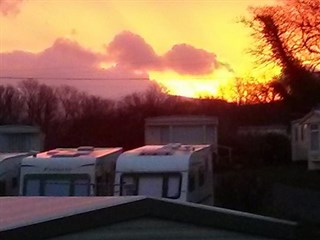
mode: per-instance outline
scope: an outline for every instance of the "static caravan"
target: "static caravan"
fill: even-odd
[[[308,169],[311,170],[320,170],[320,109],[317,109],[312,111],[304,117],[305,119],[305,123],[307,124],[308,128],[308,136],[307,141],[308,145]]]
[[[296,120],[292,122],[292,157],[293,161],[296,160],[308,160],[308,170],[320,170],[320,109],[314,109],[303,117],[303,118]]]
[[[205,145],[210,144],[212,152],[212,157],[214,161],[219,161],[218,154],[218,149],[224,152],[228,152],[229,161],[231,161],[231,152],[230,148],[223,146],[218,146],[218,118],[211,116],[190,116],[186,115],[182,116],[181,115],[177,116],[161,116],[149,118],[145,119],[145,145],[163,145],[176,142],[183,144],[196,145]]]
[[[0,152],[13,153],[21,152],[38,151],[42,151],[44,143],[44,135],[39,127],[26,125],[0,125]]]
[[[205,204],[209,205],[213,205],[212,164],[211,145],[191,145],[169,144],[167,145],[148,145],[122,153],[119,157],[116,166],[115,191],[115,196],[141,195],[174,199],[185,201]]]
[[[305,122],[305,118],[302,118],[291,122],[291,149],[292,161],[307,161],[308,159],[308,133],[307,135],[308,129],[307,130],[308,125]]]
[[[184,144],[211,144],[216,149],[218,142],[217,136],[218,120],[216,117],[208,116],[161,116],[157,117],[147,118],[145,121],[145,145],[162,144],[168,144],[174,142],[178,142]]]
[[[33,196],[108,196],[113,195],[114,179],[116,161],[123,148],[96,148],[89,146],[90,147],[68,148],[61,148],[39,153],[35,156],[24,158],[21,166],[20,191],[20,195]]]
[[[19,183],[20,167],[22,159],[27,156],[31,154],[29,153],[4,153],[0,154],[0,196],[14,196],[18,195],[19,191]]]

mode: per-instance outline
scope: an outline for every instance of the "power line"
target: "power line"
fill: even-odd
[[[18,80],[28,80],[32,79],[37,80],[58,80],[77,81],[120,81],[128,81],[126,80],[133,81],[152,81],[150,80],[152,79],[139,77],[135,78],[96,78],[90,77],[86,78],[82,77],[75,78],[77,77],[22,77],[4,76],[0,76],[0,79],[9,80],[9,79]]]
[[[0,76],[0,79],[7,80],[11,79],[16,80],[31,80],[29,79],[38,80],[56,80],[77,81],[152,81],[156,80],[160,81],[164,79],[154,79],[139,77],[116,78],[116,77],[111,78],[101,77],[102,78],[96,77],[28,77],[16,76],[18,77],[12,76]],[[214,80],[213,78],[207,77],[189,77],[185,79],[184,78],[180,79],[173,78],[172,80],[179,80],[183,81],[194,80]]]

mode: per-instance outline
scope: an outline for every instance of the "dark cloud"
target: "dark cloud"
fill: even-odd
[[[96,66],[102,60],[102,55],[93,52],[80,46],[77,42],[68,39],[58,38],[51,47],[45,50],[37,55],[37,66],[41,68],[44,67],[62,67],[71,69],[75,67],[78,68],[87,67],[85,68]]]
[[[89,69],[90,70],[97,66],[103,57],[99,54],[95,53],[80,46],[77,42],[66,39],[57,39],[52,46],[39,53],[30,53],[21,51],[17,51],[6,53],[1,53],[1,62],[0,69],[2,75],[19,76],[41,77],[45,76],[50,77],[71,76],[78,75]]]
[[[148,79],[148,73],[145,71],[137,71],[121,64],[115,64],[103,70],[100,66],[101,62],[105,59],[105,56],[82,47],[77,42],[62,38],[56,40],[52,46],[39,53],[30,53],[21,51],[17,51],[5,53],[0,53],[1,64],[0,65],[0,76],[2,79],[2,83],[6,82],[17,83],[15,79],[26,78],[34,78],[40,81],[44,80],[51,85],[57,85],[66,84],[73,85],[84,91],[101,96],[113,98],[118,98],[133,92],[145,90],[152,83],[149,81],[142,81],[134,79]],[[78,78],[92,80],[94,81],[72,81]]]
[[[16,51],[8,53],[1,53],[1,75],[40,77],[90,77],[94,78],[98,77],[115,78],[148,78],[147,72],[151,70],[162,71],[169,69],[181,74],[198,75],[202,75],[210,73],[219,67],[215,55],[202,49],[198,49],[186,44],[175,45],[172,49],[162,56],[158,56],[149,44],[146,43],[142,37],[129,32],[122,32],[116,36],[107,47],[107,53],[97,53],[83,47],[76,42],[65,38],[60,38],[55,41],[52,46],[39,53],[31,53],[20,51]],[[101,69],[100,64],[107,61],[110,66],[106,69]]]
[[[21,51],[16,51],[5,53],[0,53],[1,62],[0,67],[0,76],[3,80],[6,77],[26,78],[45,79],[51,79],[56,80],[55,84],[71,83],[77,86],[82,86],[82,89],[93,92],[92,84],[99,82],[100,86],[95,88],[98,95],[106,92],[106,97],[113,96],[120,96],[137,91],[141,91],[145,89],[149,86],[151,81],[142,81],[149,79],[148,71],[162,71],[171,70],[180,74],[195,75],[203,75],[211,73],[217,68],[226,66],[218,62],[214,54],[198,48],[185,44],[174,45],[167,53],[162,56],[157,55],[151,46],[140,36],[127,31],[116,35],[112,41],[106,46],[106,53],[98,53],[85,48],[76,42],[65,38],[60,38],[55,41],[52,46],[38,53],[32,53]],[[98,81],[75,82],[62,80],[67,78],[98,79]],[[104,62],[104,68],[101,67]]]
[[[5,16],[12,14],[14,15],[18,13],[19,12],[19,8],[23,0],[0,0],[0,13]]]
[[[116,35],[112,42],[109,43],[107,47],[107,52],[112,61],[116,61],[117,63],[125,66],[129,68],[140,70],[141,69],[147,70],[154,69],[159,69],[161,66],[161,61],[151,46],[145,42],[145,40],[140,36],[127,31],[125,31],[117,35]]]
[[[32,53],[21,51],[12,51],[14,52],[4,53],[0,53],[1,64],[0,65],[0,74],[7,73],[5,74],[15,72],[15,70],[25,69],[29,69],[33,67],[36,59],[36,55]]]
[[[171,50],[166,53],[163,58],[165,63],[166,67],[171,69],[181,74],[199,75],[208,74],[212,72],[218,65],[215,55],[204,50],[195,48],[192,46],[185,44],[174,45]]]

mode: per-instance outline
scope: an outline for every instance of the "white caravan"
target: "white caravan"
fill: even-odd
[[[19,183],[20,167],[22,159],[27,156],[31,154],[29,153],[1,153],[0,156],[0,196],[15,196],[19,194]]]
[[[36,156],[24,158],[21,167],[21,174],[20,195],[31,196],[108,196],[113,195],[114,180],[116,160],[122,151],[122,148],[105,148],[83,147],[77,148],[60,148],[45,152],[39,153]]]
[[[148,145],[122,153],[117,160],[116,169],[115,187],[114,194],[120,196],[137,195],[141,195],[174,199],[210,205],[213,205],[212,164],[212,153],[210,145],[191,145],[169,144],[167,145]]]

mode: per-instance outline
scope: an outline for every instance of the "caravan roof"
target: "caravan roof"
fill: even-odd
[[[74,165],[92,164],[96,162],[96,159],[118,152],[122,151],[122,148],[104,148],[82,147],[77,148],[59,148],[52,150],[36,154],[37,155],[27,157],[23,159],[23,165],[27,165],[29,164],[46,167],[49,165],[63,164],[64,165]]]
[[[53,158],[58,158],[83,157],[87,157],[98,158],[118,151],[122,149],[120,148],[96,148],[89,146],[81,146],[83,147],[73,148],[58,148],[48,151],[39,153],[35,156],[38,158],[48,158],[46,159]]]
[[[5,160],[9,158],[21,156],[24,156],[28,154],[29,153],[0,153],[0,163]]]
[[[166,145],[148,145],[125,152],[120,155],[117,162],[117,171],[131,172],[132,171],[166,171],[164,172],[173,171],[178,171],[185,170],[189,167],[190,158],[193,153],[197,152],[206,148],[210,150],[210,145],[191,145],[171,144]]]
[[[184,116],[174,115],[172,116],[162,116],[147,118],[145,121],[146,126],[154,126],[159,125],[157,126],[170,125],[179,125],[177,126],[186,125],[218,125],[218,119],[217,117],[209,116],[198,116],[188,115]]]

